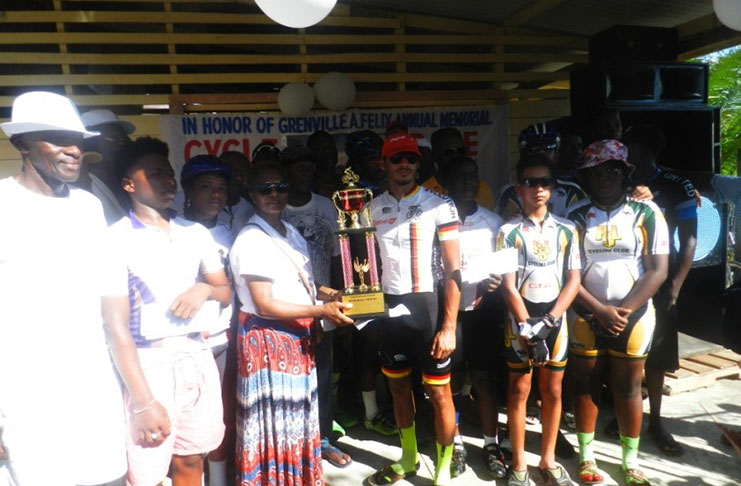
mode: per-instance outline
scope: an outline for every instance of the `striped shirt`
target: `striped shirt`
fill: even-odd
[[[569,212],[569,217],[576,225],[579,231],[581,240],[580,244],[582,259],[582,286],[601,302],[611,305],[619,305],[645,271],[642,259],[644,255],[669,254],[669,245],[667,225],[660,210],[653,202],[647,201],[641,202],[628,200],[618,207],[608,212],[593,205],[590,199],[585,199],[576,204]]]
[[[370,208],[373,223],[377,230],[376,236],[379,246],[383,271],[382,276],[382,286],[385,293],[396,295],[421,292],[432,292],[435,288],[436,280],[433,276],[433,247],[437,241],[458,240],[458,214],[452,199],[418,186],[399,201],[386,191],[372,201]]]

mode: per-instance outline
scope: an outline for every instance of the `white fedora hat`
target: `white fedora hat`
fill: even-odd
[[[11,121],[0,124],[4,132],[9,136],[32,132],[45,131],[71,131],[81,133],[86,138],[99,135],[99,133],[86,130],[81,120],[78,112],[71,100],[63,96],[49,92],[35,91],[25,93],[17,97],[14,101],[12,111]]]
[[[84,113],[80,116],[85,127],[89,129],[94,129],[102,125],[119,125],[125,132],[128,135],[132,134],[135,130],[135,126],[131,123],[124,120],[120,120],[116,114],[109,110],[105,109],[96,109]]]

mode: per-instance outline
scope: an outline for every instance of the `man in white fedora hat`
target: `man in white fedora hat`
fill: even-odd
[[[123,145],[130,140],[129,136],[135,131],[135,126],[130,122],[119,119],[117,115],[108,109],[95,109],[81,114],[81,120],[87,130],[99,132],[98,136],[86,138],[81,146],[86,154],[99,154],[98,161],[86,158],[80,178],[75,185],[92,193],[101,201],[107,222],[111,224],[125,216],[129,201],[121,186],[120,165],[116,159],[116,155]]]
[[[169,421],[165,410],[153,400],[142,373],[128,328],[129,303],[127,298],[111,297],[127,293],[127,269],[113,264],[103,243],[106,226],[101,206],[96,197],[69,185],[79,177],[82,157],[81,140],[98,134],[85,129],[71,100],[50,92],[28,92],[14,100],[11,121],[0,125],[20,154],[22,165],[21,174],[0,180],[0,286],[0,371],[0,484],[4,477],[17,486],[52,484],[61,486],[119,484],[126,471],[124,412],[121,391],[111,357],[134,400],[134,407],[145,408],[133,426],[142,433],[168,435]]]

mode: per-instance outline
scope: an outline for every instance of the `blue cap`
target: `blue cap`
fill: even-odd
[[[222,162],[219,158],[211,155],[196,155],[188,160],[184,166],[182,167],[180,181],[183,184],[197,176],[203,174],[208,173],[225,176],[229,181],[232,177],[232,173],[228,166]]]

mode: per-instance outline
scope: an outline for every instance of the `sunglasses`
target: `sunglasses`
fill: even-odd
[[[263,196],[267,196],[271,194],[275,190],[279,194],[284,194],[288,192],[289,188],[289,184],[286,182],[271,182],[267,183],[259,184],[253,187],[254,191]]]
[[[415,154],[407,152],[403,152],[389,157],[389,162],[395,165],[400,164],[403,160],[407,160],[409,164],[418,164],[420,161],[420,157]]]
[[[467,148],[464,146],[453,146],[455,147],[450,147],[446,149],[445,149],[444,153],[448,156],[461,155],[465,155],[467,152]]]
[[[540,186],[545,188],[551,186],[555,183],[555,179],[552,177],[542,177],[538,178],[524,178],[518,182],[522,185],[529,188],[534,188]]]

